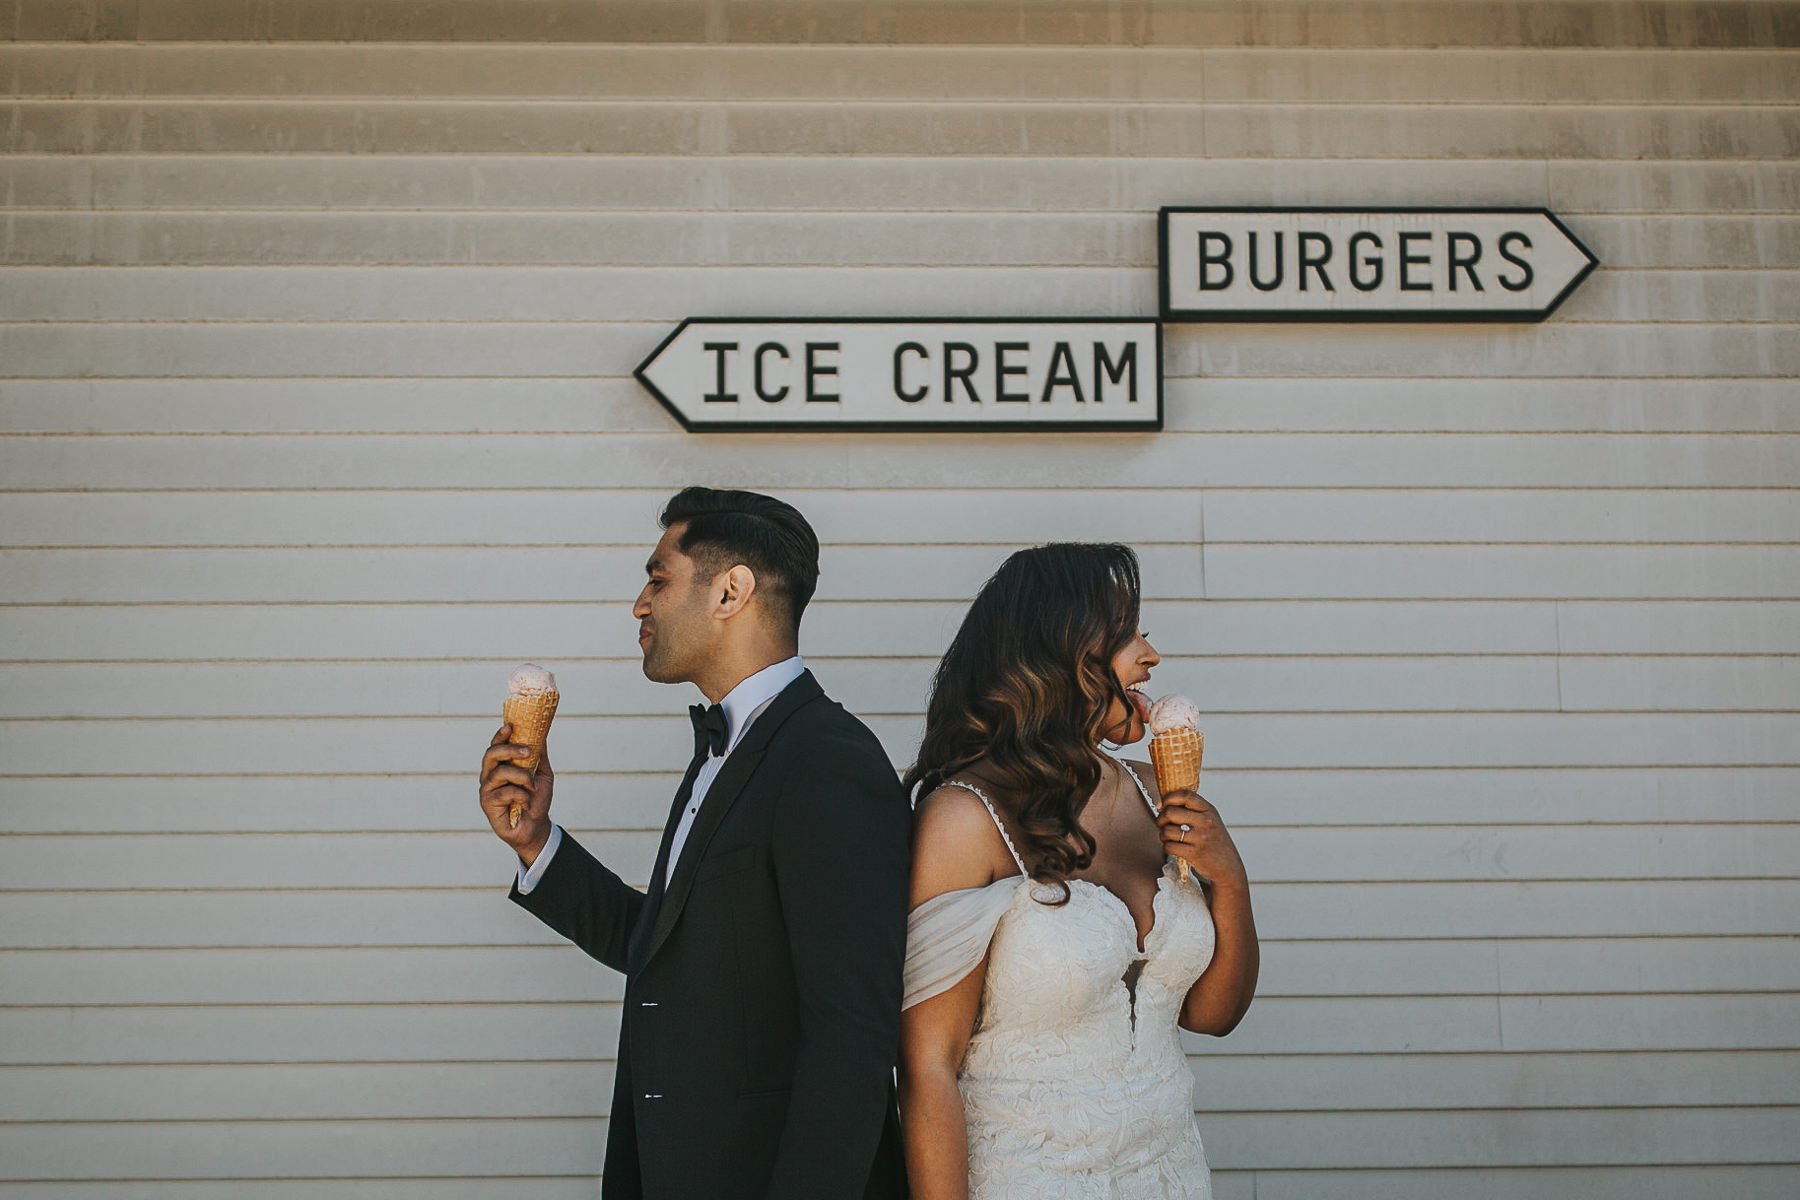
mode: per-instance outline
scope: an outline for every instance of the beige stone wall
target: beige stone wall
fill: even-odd
[[[685,740],[681,696],[639,678],[627,612],[660,499],[692,480],[775,490],[811,514],[828,544],[807,646],[822,680],[908,758],[930,669],[971,592],[1010,547],[1052,538],[1127,538],[1142,551],[1161,680],[1209,707],[1209,793],[1240,832],[1266,941],[1262,997],[1231,1039],[1192,1042],[1197,1108],[1223,1200],[1784,1197],[1800,1192],[1800,336],[1800,7],[1781,3],[895,3],[13,0],[0,15],[0,531],[0,1197],[591,1197],[602,1156],[619,983],[503,901],[509,857],[477,824],[472,774],[515,661],[551,663],[566,686],[556,743],[563,819],[630,876],[645,874]],[[684,315],[1151,315],[1156,207],[1176,204],[1545,204],[1597,252],[1603,268],[1544,326],[1170,326],[1166,433],[1027,437],[685,436],[629,374]]]

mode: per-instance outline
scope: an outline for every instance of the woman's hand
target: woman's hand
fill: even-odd
[[[1247,886],[1247,875],[1235,844],[1216,809],[1202,797],[1191,790],[1180,790],[1164,795],[1157,821],[1165,853],[1187,864],[1202,881],[1215,886]]]

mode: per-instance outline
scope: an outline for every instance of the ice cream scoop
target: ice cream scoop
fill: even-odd
[[[516,695],[535,695],[557,691],[554,675],[547,669],[535,664],[526,663],[513,670],[508,682],[509,693]]]
[[[514,761],[535,775],[547,742],[547,735],[559,701],[554,675],[542,666],[527,663],[515,669],[508,680],[508,695],[503,706],[503,720],[512,725],[511,742],[527,747],[530,751],[529,756]],[[517,828],[522,815],[522,805],[515,803],[509,807],[508,818],[509,828]]]
[[[1150,708],[1149,726],[1151,733],[1149,752],[1160,790],[1164,797],[1177,790],[1197,790],[1204,749],[1204,735],[1197,729],[1201,710],[1186,696],[1170,695],[1157,700]],[[1179,870],[1184,881],[1191,881],[1191,868],[1185,860],[1179,860]]]
[[[1153,736],[1160,732],[1179,729],[1194,730],[1198,728],[1200,710],[1197,704],[1185,696],[1169,694],[1150,705],[1148,725]]]

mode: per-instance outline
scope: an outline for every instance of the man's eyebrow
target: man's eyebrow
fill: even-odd
[[[665,569],[664,565],[660,559],[656,558],[651,558],[646,565],[646,574],[653,574],[659,570]]]

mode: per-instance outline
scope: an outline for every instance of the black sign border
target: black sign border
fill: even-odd
[[[1543,323],[1600,263],[1597,256],[1553,213],[1546,207],[1504,207],[1418,206],[1382,207],[1358,206],[1198,206],[1172,205],[1159,208],[1157,236],[1159,312],[1162,322],[1181,323]],[[1274,214],[1301,213],[1330,214],[1539,215],[1547,219],[1587,258],[1587,263],[1541,312],[1516,312],[1472,310],[1373,310],[1346,312],[1309,312],[1284,309],[1246,310],[1174,309],[1170,298],[1169,215],[1193,213]]]
[[[632,375],[688,433],[934,433],[954,433],[974,430],[1037,434],[1124,433],[1161,433],[1164,427],[1163,321],[1157,317],[1106,317],[1060,316],[1003,317],[807,316],[764,317],[739,315],[686,317],[635,368]],[[647,369],[689,326],[726,324],[936,325],[1061,324],[1104,325],[1150,325],[1155,331],[1154,421],[1119,422],[1113,421],[1038,424],[982,420],[899,422],[691,422],[679,407],[647,378]]]

